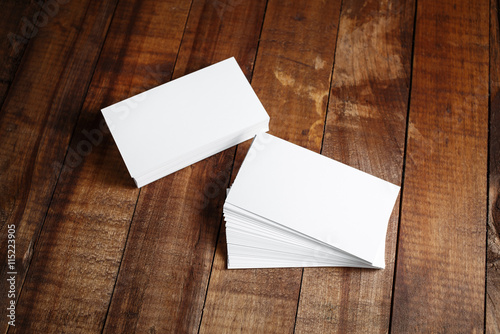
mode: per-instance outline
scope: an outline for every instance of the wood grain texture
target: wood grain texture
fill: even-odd
[[[331,91],[322,154],[396,184],[401,184],[410,77],[414,14],[414,3],[410,1],[388,1],[352,0],[343,1],[339,29]],[[349,268],[305,268],[302,285],[295,333],[385,333],[389,331],[392,291],[399,211],[400,204],[396,203],[388,228],[385,257],[386,261],[386,270],[373,270]]]
[[[337,26],[340,9],[340,1],[311,1],[307,2],[270,0],[268,4],[252,81],[252,85],[270,116],[270,133],[318,152],[321,146],[336,38]],[[300,268],[284,269],[226,270],[226,246],[224,228],[221,228],[221,235],[217,247],[200,329],[200,333],[282,333],[293,332],[302,272]],[[233,173],[234,177],[248,149],[249,142],[238,146]]]
[[[0,0],[0,65],[0,109],[12,82],[25,50],[30,40],[36,36],[38,28],[33,25],[33,15],[40,11],[40,7],[29,0],[16,1]]]
[[[147,332],[170,333],[194,333],[198,331],[220,223],[221,212],[235,151],[231,148],[166,177],[143,188],[137,205],[104,333]],[[175,78],[235,55],[235,57],[247,76],[251,75],[266,5],[266,1],[236,2],[193,1],[174,71]]]
[[[458,332],[475,333],[484,331],[486,218],[488,114],[488,1],[436,1],[418,0],[406,162],[393,305],[392,330],[396,332]]]
[[[19,322],[12,332],[33,333],[72,332],[100,332],[103,326],[139,191],[135,188],[116,147],[103,124],[100,108],[168,80],[176,57],[190,5],[184,1],[123,1],[117,8],[84,104],[44,226],[34,252],[33,260],[20,296],[17,312]],[[79,80],[80,76],[74,75],[71,80]],[[163,25],[165,18],[169,18],[169,24]]]
[[[165,333],[304,333],[359,332],[500,333],[500,65],[499,0],[380,0],[287,1],[283,0],[119,0],[96,1],[38,0],[0,0],[0,243],[6,245],[8,225],[16,225],[16,327],[7,327],[7,247],[0,247],[0,297],[2,333],[127,333],[132,332]],[[136,189],[100,113],[101,108],[230,56],[236,57],[271,117],[270,133],[398,184],[402,182],[401,211],[398,203],[388,226],[385,270],[362,270],[346,268],[227,270],[225,232],[221,214],[225,188],[233,181],[251,143],[247,141],[140,189]]]
[[[31,41],[29,49],[25,52],[23,60],[0,113],[0,131],[2,144],[0,148],[0,208],[1,244],[6,245],[8,225],[16,225],[16,261],[15,270],[9,270],[2,264],[0,275],[0,301],[6,306],[8,285],[7,280],[7,271],[16,273],[16,298],[18,298],[20,289],[33,254],[33,249],[46,215],[73,129],[86,93],[114,8],[114,2],[90,4],[86,1],[69,4],[48,22]],[[7,259],[7,247],[0,247],[0,258]],[[2,308],[0,314],[1,318],[6,320],[6,308]],[[2,320],[2,331],[6,330],[7,322]]]
[[[488,224],[487,269],[486,273],[487,277],[486,304],[486,333],[500,333],[500,42],[499,23],[498,0],[490,0],[490,89],[489,156],[489,201],[488,205],[489,209]]]

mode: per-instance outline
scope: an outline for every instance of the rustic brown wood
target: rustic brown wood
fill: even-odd
[[[263,332],[329,333],[334,332],[477,332],[500,333],[500,224],[500,139],[500,44],[498,0],[391,1],[387,0],[284,1],[202,0],[134,1],[0,0],[0,243],[6,246],[8,225],[16,224],[16,327],[7,327],[7,247],[0,247],[0,315],[2,332],[39,333],[64,332],[201,332],[206,333]],[[249,141],[198,163],[139,190],[134,187],[114,142],[102,122],[100,108],[235,54],[271,117],[271,133],[395,183],[402,182],[401,213],[397,203],[388,230],[385,271],[333,268],[226,270],[226,242],[221,214],[225,188],[234,178],[249,147]],[[56,14],[39,17],[35,34],[29,25],[44,4],[60,4]],[[415,41],[411,36],[415,21]]]
[[[401,183],[410,76],[414,15],[414,3],[410,1],[397,1],[353,0],[343,2],[329,105],[322,154],[397,184]],[[348,268],[305,268],[303,278],[295,333],[311,333],[315,332],[330,333],[387,333],[389,329],[399,207],[397,202],[389,224],[386,246],[386,270],[372,270]]]
[[[33,254],[33,248],[45,218],[72,132],[97,60],[114,8],[114,2],[93,4],[87,1],[66,4],[65,10],[51,18],[31,41],[0,113],[0,135],[2,144],[0,148],[0,206],[1,245],[6,245],[8,227],[15,224],[16,250],[14,271],[5,265],[1,265],[0,282],[1,300],[4,306],[13,299],[7,296],[10,286],[6,280],[11,275],[6,272],[16,272],[16,298],[18,298],[20,289]],[[0,257],[7,260],[7,247],[0,247]],[[2,307],[0,313],[1,319],[6,320],[6,307]],[[1,321],[2,331],[6,331],[7,321]]]
[[[142,189],[133,220],[104,333],[127,333],[132,328],[138,332],[179,333],[194,333],[198,331],[220,223],[220,216],[235,151],[231,148],[164,178]],[[174,72],[175,78],[224,59],[234,56],[250,78],[267,1],[231,1],[215,3],[211,1],[194,1],[189,16]]]
[[[0,64],[3,64],[0,68],[0,107],[2,106],[7,92],[11,84],[22,57],[30,39],[36,37],[37,30],[29,29],[33,22],[33,15],[41,10],[39,6],[31,3],[29,0],[7,1],[2,0],[0,3],[1,12],[0,17],[0,30],[1,34],[0,43]],[[33,25],[34,29],[38,28]]]
[[[293,1],[277,1],[270,0],[268,4],[252,84],[271,117],[270,133],[318,152],[321,146],[336,38],[337,26],[340,8],[340,1],[311,1],[307,2]],[[298,268],[286,269],[226,270],[226,250],[224,228],[221,228],[221,236],[218,243],[200,330],[201,333],[230,333],[237,332],[260,333],[284,333],[293,331],[299,293],[302,270]],[[248,149],[249,142],[238,146],[233,179]]]
[[[103,134],[100,108],[155,85],[168,79],[176,57],[190,5],[184,1],[130,1],[120,3],[116,11],[82,110],[42,232],[34,251],[34,256],[21,293],[17,311],[18,322],[12,332],[50,333],[55,332],[98,332],[102,329],[125,244],[127,234],[139,191],[134,187],[116,147],[108,134]],[[100,2],[93,2],[89,8],[88,16],[101,17]],[[90,22],[78,25],[99,28]],[[79,75],[72,75],[71,80],[80,80]],[[54,143],[44,143],[47,148]],[[63,27],[71,21],[65,20]],[[66,35],[68,30],[61,29]]]
[[[486,333],[500,333],[500,218],[500,65],[500,45],[498,0],[491,0],[490,3],[490,108],[489,141],[489,201],[487,261],[486,318]]]
[[[418,332],[458,332],[475,333],[484,331],[486,218],[488,114],[488,1],[440,1],[418,0],[406,160],[393,306],[392,330],[399,333]]]

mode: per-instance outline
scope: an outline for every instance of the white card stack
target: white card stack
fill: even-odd
[[[234,58],[231,58],[149,90],[103,109],[102,113],[127,167],[137,186],[141,187],[160,178],[253,137],[258,133],[268,131],[269,117]]]
[[[265,133],[257,134],[229,192],[223,208],[226,225],[228,268],[304,267],[325,266],[384,268],[385,243],[387,227],[400,187],[321,155]]]

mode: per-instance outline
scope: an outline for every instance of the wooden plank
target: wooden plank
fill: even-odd
[[[488,218],[487,263],[486,316],[486,333],[500,333],[500,65],[500,45],[499,22],[499,9],[497,0],[490,0],[490,7],[490,92],[489,153],[489,214]]]
[[[414,16],[414,1],[343,0],[331,90],[322,154],[397,184],[401,183],[409,89]],[[295,333],[385,333],[389,331],[392,291],[399,211],[399,203],[397,203],[389,223],[386,245],[386,270],[373,270],[349,268],[305,268],[303,278]]]
[[[180,333],[194,333],[198,331],[220,223],[221,210],[229,180],[229,173],[234,157],[235,149],[231,148],[166,177],[142,189],[133,221],[104,332],[108,333],[127,332],[132,328],[137,332]],[[175,78],[224,59],[234,56],[243,68],[247,76],[251,76],[264,14],[266,1],[224,2],[194,1],[191,9],[174,72]]]
[[[18,298],[20,289],[33,254],[33,250],[47,211],[76,121],[115,7],[115,2],[89,4],[89,1],[69,3],[40,30],[25,53],[21,65],[0,113],[0,136],[2,140],[0,147],[0,208],[1,244],[7,245],[8,227],[15,226],[15,267],[10,269],[5,265],[1,266],[0,281],[1,300],[5,305]],[[8,272],[15,272],[15,293],[8,297],[6,293],[12,289],[6,279],[12,277]],[[7,247],[0,247],[0,258],[7,259]],[[7,308],[3,306],[0,315],[2,319],[6,319]],[[6,331],[7,321],[2,321],[2,331]]]
[[[312,1],[306,2],[269,0],[256,62],[252,84],[271,117],[270,133],[318,152],[321,146],[336,38],[337,26],[340,9],[340,1]],[[226,270],[226,248],[224,228],[221,227],[200,330],[201,333],[230,333],[237,332],[260,333],[284,333],[293,331],[300,287],[302,268],[284,269]],[[234,177],[248,149],[249,142],[238,146],[233,173]]]
[[[475,333],[484,331],[486,219],[488,115],[488,1],[438,1],[420,0],[418,1],[406,161],[393,305],[392,330],[396,332],[458,332]]]
[[[2,106],[8,90],[12,82],[25,50],[28,44],[30,39],[36,37],[38,28],[33,25],[33,15],[42,9],[30,0],[11,1],[1,0],[0,3],[1,12],[0,27],[0,32],[2,32],[2,37],[0,40],[0,64],[2,64],[0,71],[0,107]]]
[[[190,6],[189,1],[121,1],[117,8],[105,42],[66,157],[65,164],[46,218],[20,298],[17,310],[18,323],[12,332],[48,333],[55,332],[100,332],[103,327],[139,190],[135,188],[116,147],[109,134],[105,133],[100,108],[168,80],[175,61]],[[93,2],[89,14],[100,15],[96,7],[99,2]],[[78,81],[81,77],[72,75],[69,79]],[[64,28],[70,21],[66,20],[62,23]]]

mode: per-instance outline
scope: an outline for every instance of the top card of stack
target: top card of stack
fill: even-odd
[[[384,268],[385,239],[387,227],[400,187],[321,155],[265,133],[257,134],[224,203],[228,258],[228,268],[302,267],[313,266],[337,266],[379,268]]]
[[[103,109],[102,113],[127,167],[137,186],[141,187],[160,178],[253,137],[259,132],[268,131],[269,117],[234,58],[231,58],[154,88]]]

